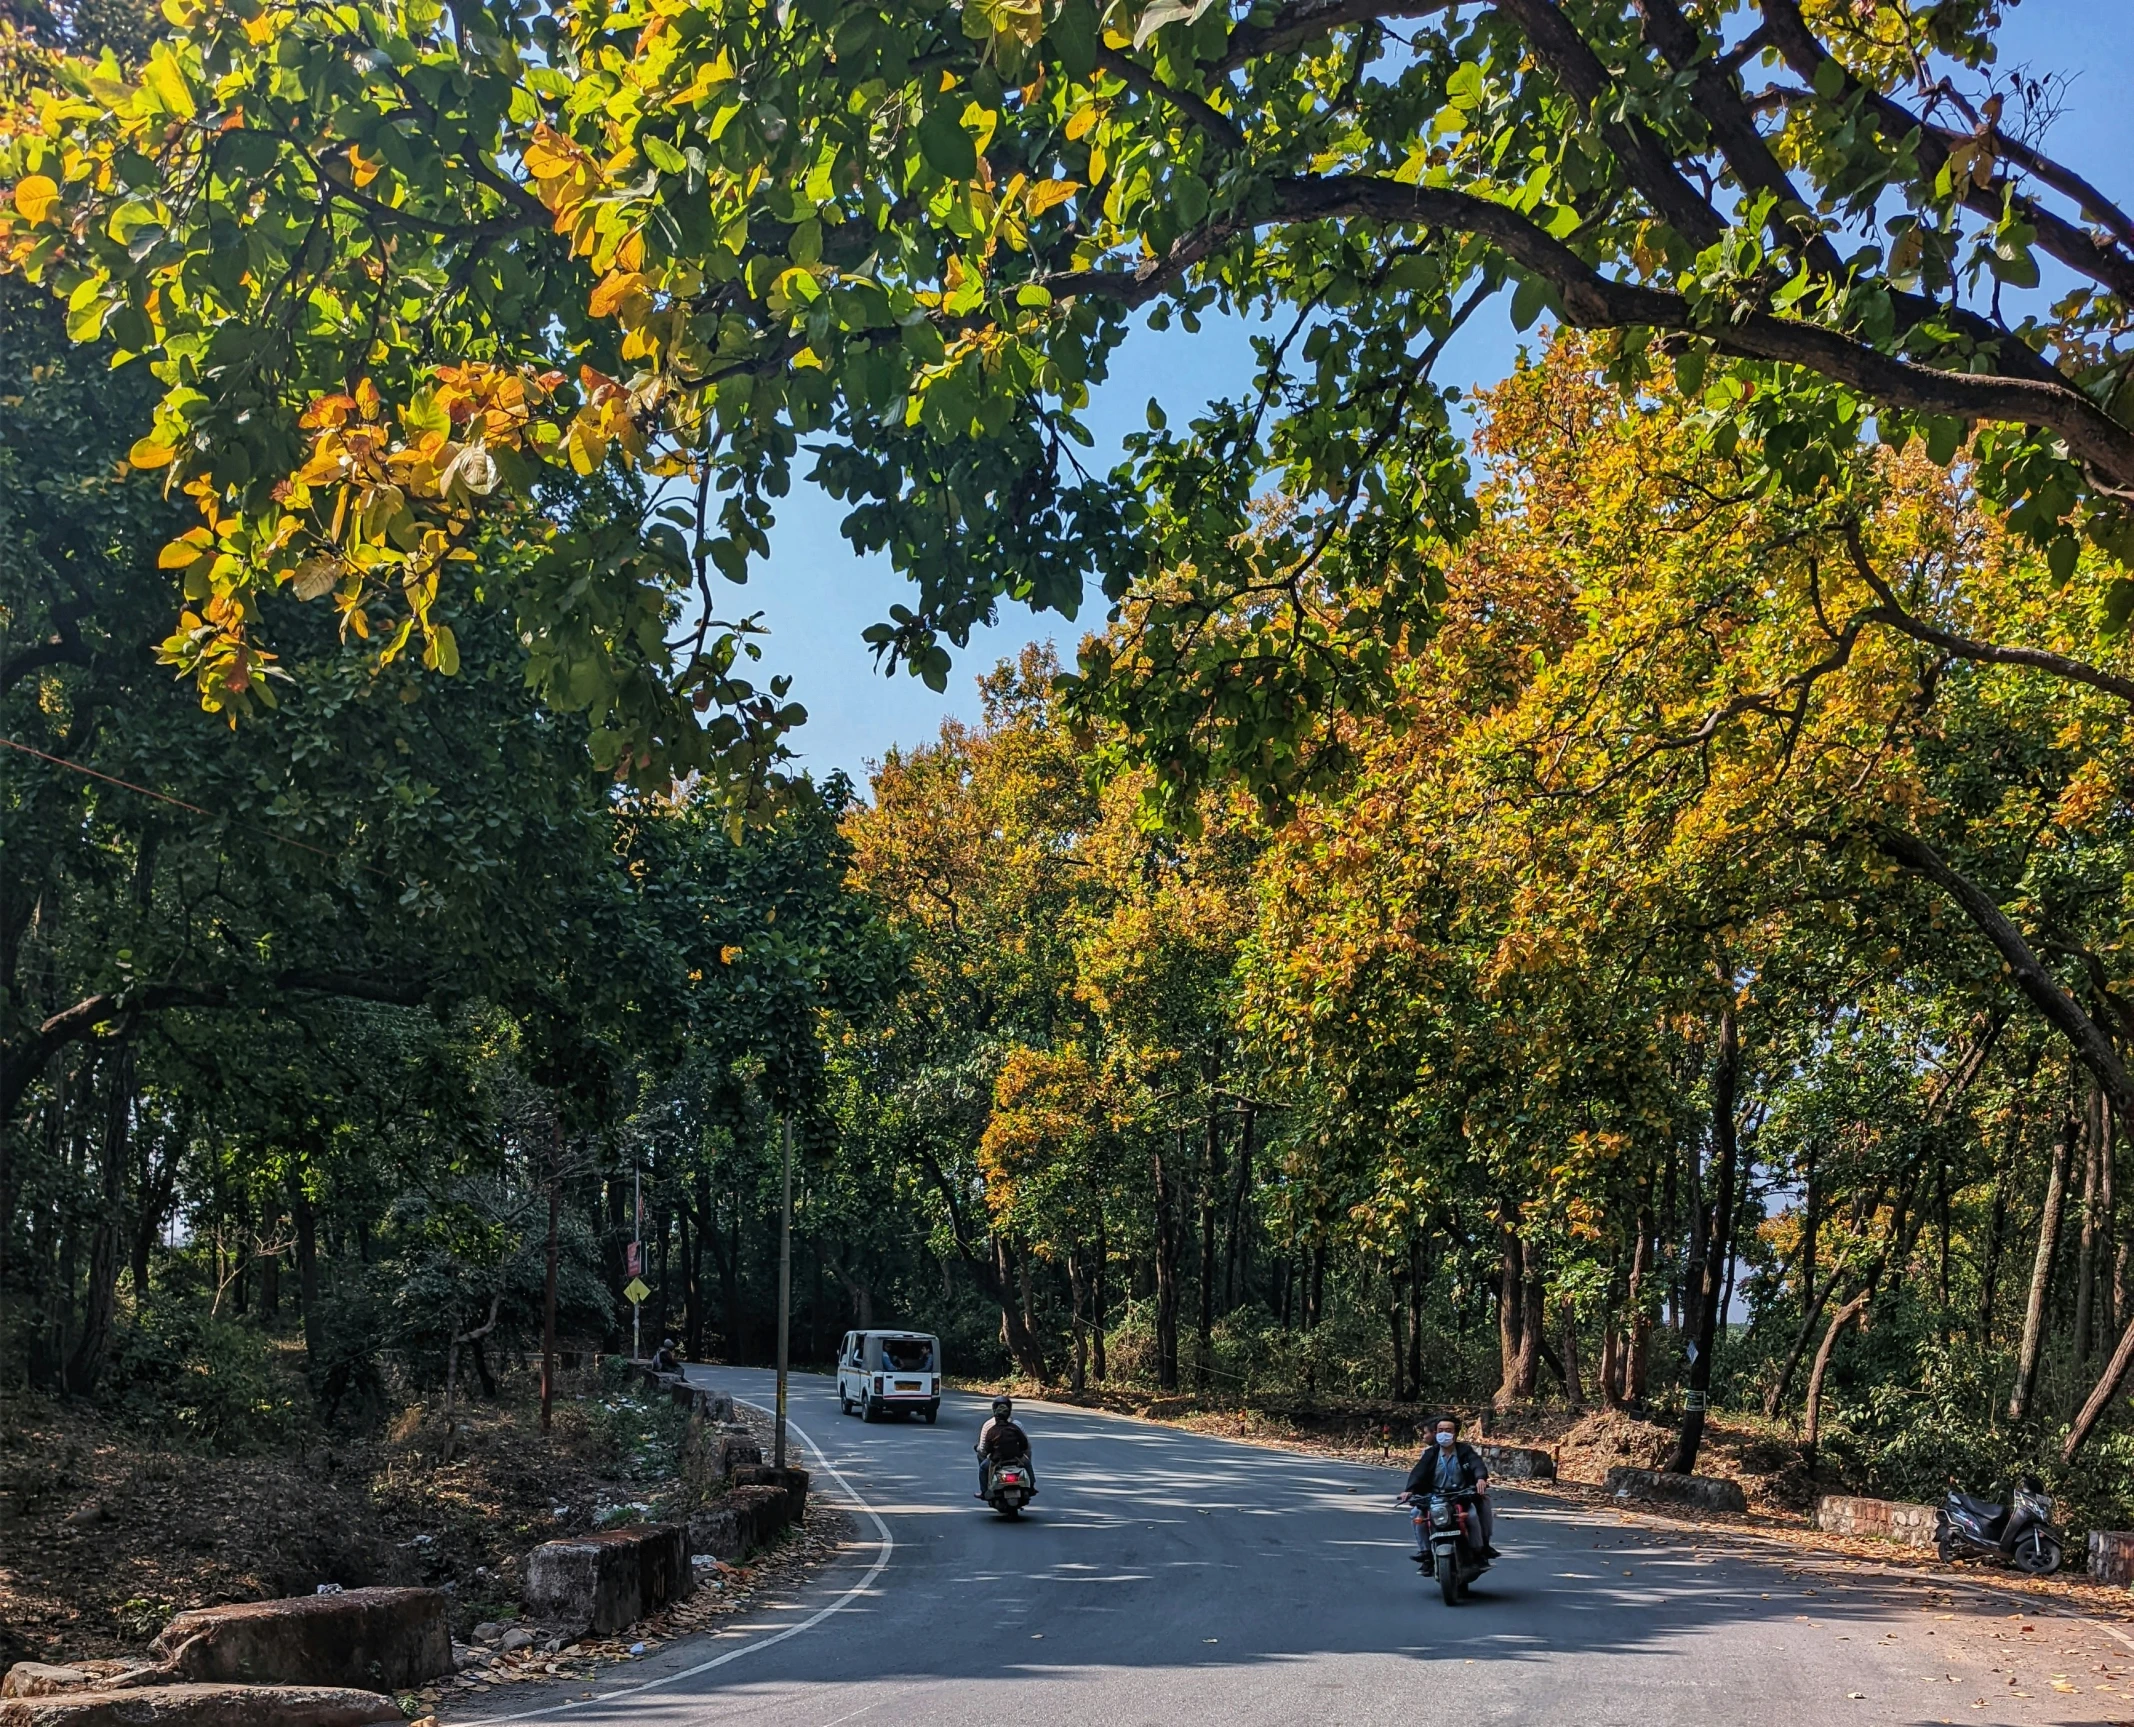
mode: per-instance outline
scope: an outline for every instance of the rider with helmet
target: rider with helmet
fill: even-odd
[[[1014,1420],[1012,1401],[1003,1394],[992,1401],[992,1416],[984,1425],[974,1448],[979,1458],[978,1498],[984,1500],[989,1494],[992,1468],[997,1464],[1020,1463],[1030,1470],[1032,1495],[1036,1491],[1028,1435]]]

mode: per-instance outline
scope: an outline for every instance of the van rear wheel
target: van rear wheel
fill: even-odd
[[[923,1417],[927,1425],[934,1425],[937,1421],[939,1410],[938,1403],[928,1406],[923,1412]]]
[[[879,1419],[879,1412],[877,1404],[870,1394],[863,1394],[860,1407],[861,1416],[864,1422],[873,1423]]]

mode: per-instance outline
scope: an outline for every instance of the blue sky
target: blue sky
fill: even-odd
[[[904,595],[885,559],[857,559],[838,533],[840,506],[803,484],[784,502],[770,558],[731,600],[735,611],[761,610],[769,630],[764,666],[794,677],[794,694],[811,716],[794,742],[802,765],[819,774],[841,768],[864,784],[866,766],[892,746],[926,743],[948,715],[976,715],[975,677],[1031,640],[1053,640],[1067,659],[1085,630],[1102,624],[1100,610],[1086,607],[1078,623],[1012,606],[959,657],[946,692],[937,694],[907,675],[883,676],[860,634]],[[2134,107],[2124,83],[2134,65],[2134,0],[2023,0],[2012,11],[2003,34],[2001,68],[2073,74],[2065,111],[2047,142],[2054,152],[2118,197],[2134,182]],[[1138,333],[1124,348],[1086,418],[1108,463],[1124,434],[1143,425],[1147,401],[1154,395],[1175,422],[1215,395],[1239,393],[1252,376],[1247,325],[1209,323],[1199,335]],[[1518,345],[1501,301],[1483,309],[1438,365],[1440,381],[1463,384],[1495,381],[1509,370]]]

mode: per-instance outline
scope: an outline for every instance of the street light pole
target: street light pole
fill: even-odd
[[[632,1281],[642,1278],[642,1224],[643,1220],[641,1166],[635,1166],[633,1170],[633,1257],[636,1262],[631,1268]],[[633,1360],[644,1360],[641,1337],[641,1303],[633,1303]]]
[[[776,1372],[776,1427],[774,1445],[774,1467],[784,1469],[786,1462],[790,1313],[790,1269],[793,1135],[790,1117],[782,1119],[783,1157],[783,1178],[778,1299],[779,1303]]]

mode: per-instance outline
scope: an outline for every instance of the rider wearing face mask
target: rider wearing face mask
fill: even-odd
[[[1459,1420],[1449,1413],[1436,1420],[1432,1440],[1409,1473],[1404,1492],[1424,1498],[1433,1492],[1454,1492],[1471,1488],[1479,1495],[1474,1505],[1483,1557],[1494,1559],[1499,1556],[1492,1544],[1493,1515],[1488,1493],[1488,1466],[1476,1448],[1458,1439]],[[1414,1556],[1419,1562],[1429,1558],[1427,1544]]]

